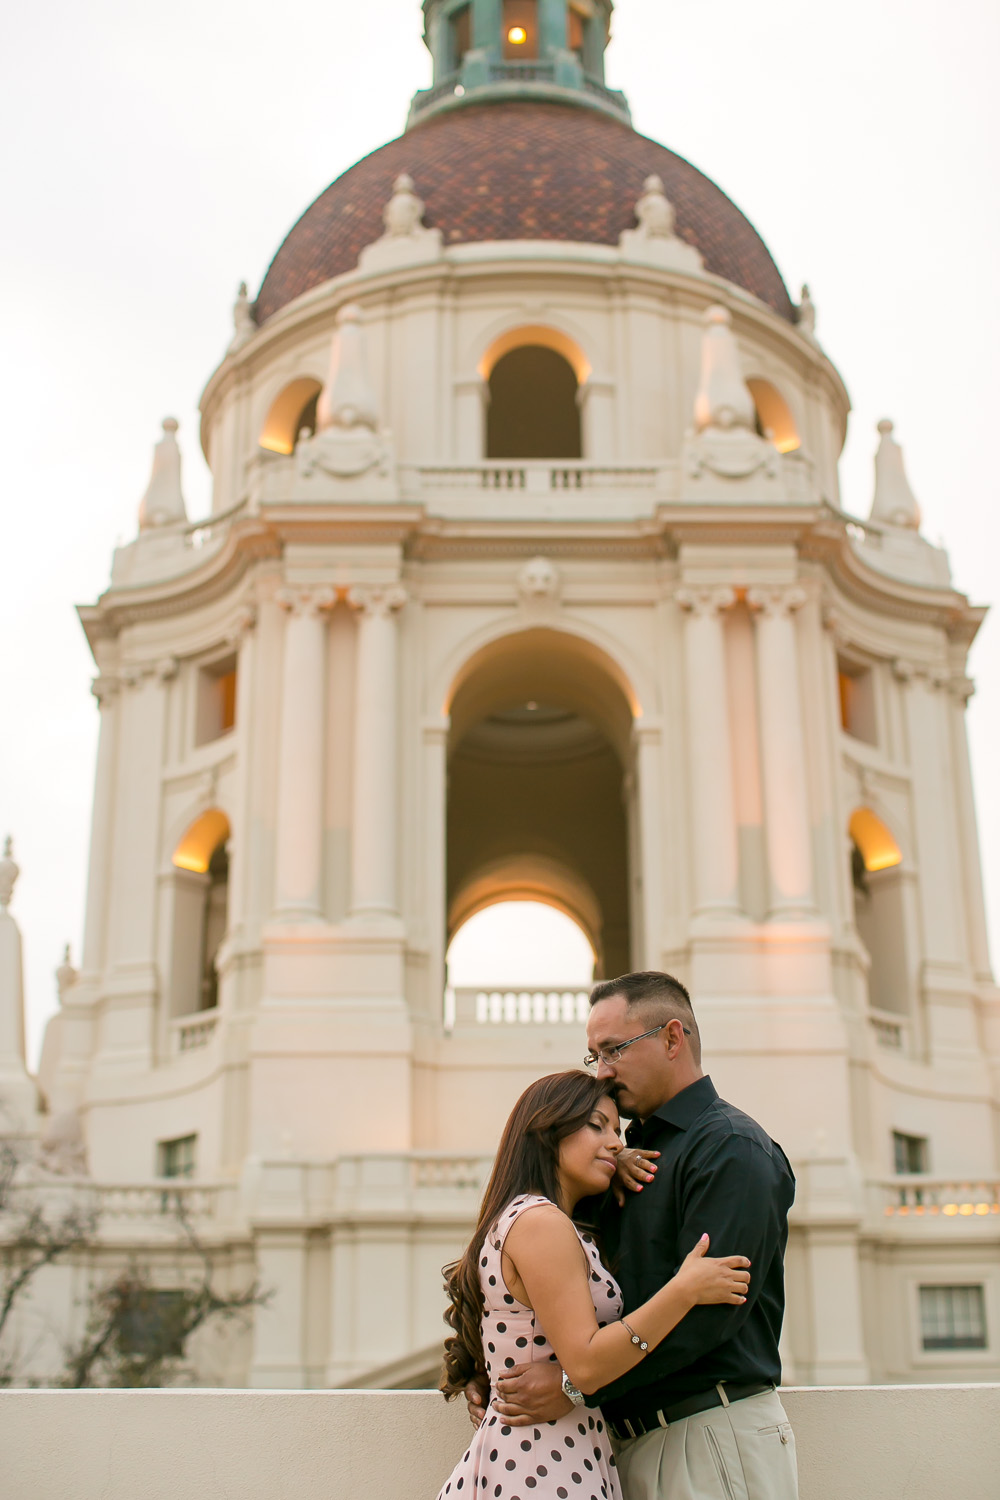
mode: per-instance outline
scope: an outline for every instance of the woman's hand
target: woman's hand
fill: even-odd
[[[742,1256],[708,1258],[709,1236],[705,1233],[683,1262],[674,1279],[695,1304],[742,1304],[746,1302],[750,1279],[750,1261]]]
[[[627,1148],[619,1152],[617,1159],[616,1174],[611,1184],[612,1190],[620,1207],[624,1205],[626,1191],[639,1193],[647,1183],[651,1182],[656,1171],[655,1160],[661,1153],[637,1148]]]

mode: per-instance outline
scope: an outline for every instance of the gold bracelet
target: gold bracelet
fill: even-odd
[[[621,1318],[622,1325],[628,1332],[630,1336],[632,1344],[638,1346],[643,1353],[647,1352],[649,1347],[648,1343],[640,1338],[625,1319]]]

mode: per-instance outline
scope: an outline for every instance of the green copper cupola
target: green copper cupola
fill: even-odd
[[[494,99],[545,98],[584,105],[630,123],[630,113],[623,93],[606,88],[604,73],[605,52],[610,36],[613,0],[424,0],[425,41],[435,63],[432,87],[418,92],[411,103],[409,126],[436,112]]]

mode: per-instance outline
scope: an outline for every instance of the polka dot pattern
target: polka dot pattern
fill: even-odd
[[[496,1379],[515,1366],[557,1359],[534,1313],[506,1290],[501,1267],[502,1244],[512,1223],[527,1208],[548,1201],[535,1195],[515,1199],[489,1229],[480,1262],[480,1279],[484,1297],[482,1332],[492,1399],[471,1446],[440,1493],[438,1500],[455,1500],[455,1491],[502,1500],[603,1500],[622,1500],[615,1462],[599,1412],[578,1410],[537,1427],[510,1427],[492,1407],[497,1397]],[[600,1327],[621,1317],[621,1293],[601,1262],[591,1235],[579,1235],[590,1266],[591,1294]]]

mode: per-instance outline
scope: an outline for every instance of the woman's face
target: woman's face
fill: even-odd
[[[622,1149],[618,1109],[613,1099],[608,1095],[597,1102],[587,1123],[561,1141],[559,1149],[559,1174],[565,1194],[574,1204],[582,1198],[605,1192],[615,1173],[618,1152]]]

